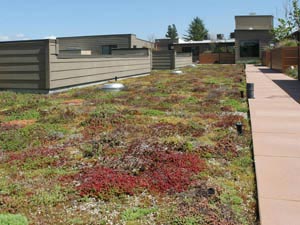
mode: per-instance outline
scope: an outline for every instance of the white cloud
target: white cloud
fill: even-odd
[[[17,33],[19,34],[9,36],[7,35],[0,35],[0,41],[9,41],[22,40],[26,40],[31,39],[24,34],[20,33]]]
[[[21,38],[19,39],[25,38],[25,35],[21,33],[17,34],[16,33],[16,38]]]
[[[1,35],[0,36],[0,41],[9,41],[10,39],[10,37],[9,36]]]

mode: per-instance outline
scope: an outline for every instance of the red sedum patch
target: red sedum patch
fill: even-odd
[[[147,189],[150,191],[161,193],[168,193],[181,192],[187,189],[192,182],[192,176],[202,171],[205,167],[205,163],[197,155],[189,153],[169,152],[153,152],[152,154],[145,156],[144,162],[147,162],[144,168],[145,170],[133,175],[128,171],[113,169],[101,166],[97,166],[92,168],[85,168],[80,173],[68,178],[70,178],[80,183],[77,189],[81,195],[97,196],[111,194],[127,194],[131,195],[140,189]]]

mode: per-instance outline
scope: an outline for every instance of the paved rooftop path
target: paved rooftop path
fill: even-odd
[[[259,206],[261,225],[300,225],[300,104],[298,104],[300,97],[300,82],[288,77],[281,73],[277,73],[264,67],[259,67],[248,65],[246,71],[248,83],[254,83],[254,99],[249,100],[251,120],[253,136],[254,152],[258,190]]]

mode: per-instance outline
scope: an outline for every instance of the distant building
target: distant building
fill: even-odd
[[[155,50],[176,50],[176,52],[192,52],[193,56],[193,61],[197,61],[199,59],[199,55],[203,53],[208,51],[215,52],[230,52],[235,54],[236,62],[245,60],[258,59],[262,58],[262,52],[265,47],[270,45],[273,39],[273,37],[270,31],[273,29],[273,16],[269,15],[260,15],[250,14],[252,15],[240,16],[235,16],[235,32],[230,33],[230,39],[224,39],[224,35],[219,34],[217,40],[189,41],[185,41],[178,39],[174,41],[170,39],[157,39],[155,43]]]
[[[219,40],[214,40],[192,41],[186,41],[179,39],[173,41],[170,39],[157,39],[155,42],[155,49],[158,50],[174,50],[179,53],[192,53],[194,62],[199,60],[199,55],[205,52],[210,51],[212,52],[217,51],[221,49],[224,51],[229,52],[234,52],[235,40],[233,39],[225,40],[227,39]]]
[[[112,35],[102,35],[88,36],[66,37],[58,37],[57,40],[59,44],[60,53],[67,54],[85,53],[86,54],[88,53],[92,55],[111,55],[112,49],[125,48],[153,48],[154,44],[151,42],[137,38],[135,34],[114,34]]]
[[[253,15],[241,16],[235,16],[235,31],[234,35],[235,37],[236,57],[236,61],[240,61],[252,59],[260,59],[262,56],[262,52],[265,47],[270,45],[272,41],[273,37],[270,31],[273,29],[273,16],[269,15],[257,15],[251,14]]]
[[[173,39],[164,38],[162,39],[156,39],[155,41],[155,45],[154,49],[157,50],[161,51],[162,50],[173,50],[174,48],[174,44],[179,42],[179,39],[171,40]]]
[[[183,41],[179,41],[179,43],[175,43],[174,45],[174,49],[178,52],[183,53],[192,52],[193,56],[193,61],[198,61],[199,59],[199,55],[205,52],[220,52],[218,51],[233,52],[234,50],[235,41],[234,39],[224,40],[226,39],[222,40],[213,40],[193,41],[189,41],[187,42]]]

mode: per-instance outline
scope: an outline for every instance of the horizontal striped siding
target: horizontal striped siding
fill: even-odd
[[[152,54],[152,68],[155,70],[167,70],[174,69],[174,51],[162,50],[164,51],[154,51]]]
[[[275,69],[284,72],[289,68],[292,66],[297,66],[298,64],[298,51],[297,47],[281,47],[283,48],[278,48],[272,49],[270,55],[270,65],[272,69]]]
[[[109,36],[96,36],[82,37],[60,38],[56,39],[59,41],[59,46],[60,50],[66,50],[70,48],[77,48],[83,50],[91,50],[93,55],[97,55],[102,54],[102,46],[105,45],[117,45],[119,49],[120,48],[130,48],[131,36],[132,35],[113,35]]]
[[[27,41],[25,42],[10,42],[0,43],[0,88],[5,89],[17,89],[21,88],[32,89],[45,89],[45,69],[46,49],[47,41]]]
[[[183,54],[178,53],[176,56],[175,61],[175,67],[178,68],[187,66],[193,63],[192,56],[192,54],[188,53],[189,54],[181,53]]]
[[[115,76],[120,77],[124,77],[149,74],[151,71],[151,59],[150,55],[140,56],[132,55],[121,56],[123,55],[117,55],[106,57],[85,57],[85,56],[73,58],[61,58],[55,54],[55,46],[50,46],[50,88],[53,89],[85,84],[90,83],[113,79]],[[136,55],[136,50],[134,50]]]

